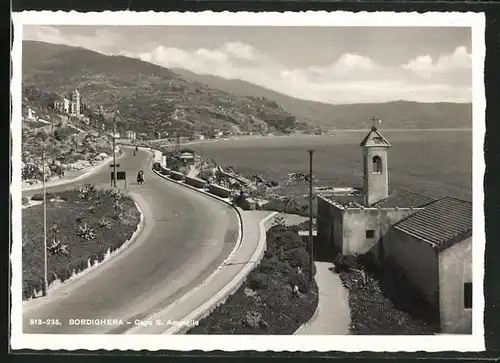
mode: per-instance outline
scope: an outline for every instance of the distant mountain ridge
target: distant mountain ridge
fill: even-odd
[[[136,59],[122,56],[109,56],[83,48],[33,41],[23,41],[23,94],[26,104],[37,102],[40,107],[51,102],[48,98],[41,101],[36,99],[26,99],[27,95],[35,95],[66,94],[78,87],[82,100],[90,110],[105,109],[108,117],[116,110],[120,111],[120,120],[124,128],[141,132],[162,131],[210,132],[214,129],[219,129],[237,132],[292,132],[298,129],[310,129],[308,125],[273,101],[261,97],[239,96],[207,86],[195,81],[185,79],[166,68]]]
[[[282,106],[286,110],[311,124],[341,129],[360,129],[371,126],[370,117],[376,117],[383,119],[383,128],[455,128],[459,129],[472,127],[472,103],[423,103],[408,101],[397,101],[382,103],[371,103],[343,104],[337,105],[299,99],[238,79],[226,79],[218,76],[198,74],[184,69],[171,69],[186,79],[202,83],[208,86],[238,95],[255,96],[261,96],[274,101]]]

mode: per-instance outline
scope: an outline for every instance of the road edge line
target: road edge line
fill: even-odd
[[[241,246],[243,239],[243,218],[240,209],[225,199],[212,194],[204,190],[170,178],[153,169],[153,165],[151,164],[150,169],[154,174],[166,180],[181,186],[187,187],[192,190],[193,190],[217,200],[231,207],[235,211],[238,218],[238,237],[235,246],[231,252],[217,268],[203,281],[181,297],[158,312],[148,316],[147,319],[152,319],[163,312],[180,304],[201,288],[210,282],[220,271],[227,263]],[[143,147],[138,147],[139,150],[148,151],[159,152],[159,150]],[[263,218],[264,223],[278,212],[275,212]],[[260,235],[258,249],[261,242],[262,235]],[[265,228],[264,230],[264,243],[265,241]],[[255,252],[252,256],[251,261],[254,258]],[[215,303],[215,305],[220,304],[220,301]],[[241,276],[237,275],[235,278]],[[234,282],[232,279],[230,283]],[[210,307],[209,312],[212,310]],[[225,296],[226,299],[229,296]],[[260,228],[260,221],[259,226]]]
[[[252,256],[248,264],[227,284],[216,294],[199,307],[181,320],[186,321],[199,321],[206,317],[218,307],[224,303],[232,295],[239,289],[250,272],[259,264],[263,257],[267,244],[265,223],[279,213],[277,212],[273,212],[268,215],[259,221],[259,241],[257,247]],[[175,325],[162,334],[181,334],[186,332],[192,327],[188,326],[182,325],[175,326]]]

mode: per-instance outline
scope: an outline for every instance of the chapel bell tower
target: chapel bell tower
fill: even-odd
[[[389,193],[388,182],[388,175],[387,158],[388,150],[391,146],[389,142],[380,132],[375,125],[375,119],[371,118],[374,123],[370,131],[360,144],[363,151],[363,172],[364,186],[363,190],[364,196],[364,202],[367,207],[388,197]]]

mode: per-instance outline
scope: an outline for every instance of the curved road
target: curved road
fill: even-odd
[[[202,282],[220,265],[233,249],[238,235],[238,218],[232,208],[190,189],[168,182],[151,172],[149,168],[152,158],[151,152],[141,151],[134,157],[130,148],[125,150],[125,155],[119,160],[120,170],[126,171],[128,188],[140,206],[145,216],[144,229],[133,243],[111,259],[72,282],[49,290],[48,296],[23,302],[23,333],[123,333],[134,326],[126,323],[148,316],[169,305]],[[47,188],[48,191],[60,191],[91,183],[99,187],[109,186],[110,168],[106,167],[86,179],[72,184]],[[70,319],[122,319],[125,325],[70,325]],[[63,324],[58,326],[40,326],[32,324],[31,319],[57,319]],[[134,179],[139,168],[145,171],[146,184],[139,186]],[[40,189],[23,193],[23,197],[40,193]],[[119,187],[123,188],[122,181],[118,181]]]

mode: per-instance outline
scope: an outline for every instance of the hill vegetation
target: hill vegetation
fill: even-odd
[[[241,96],[255,96],[264,97],[279,104],[287,111],[306,121],[310,124],[339,129],[365,129],[371,126],[370,118],[374,116],[383,120],[383,128],[388,129],[418,129],[449,128],[460,129],[472,127],[472,103],[423,103],[404,101],[399,101],[384,103],[372,103],[336,105],[299,99],[285,95],[245,81],[228,79],[210,75],[201,75],[186,70],[174,69],[174,71],[186,79],[202,83],[210,87],[215,88]]]
[[[119,110],[123,128],[131,129],[140,132],[167,132],[171,130],[191,132],[197,131],[209,133],[216,129],[237,132],[265,132],[290,133],[297,129],[308,129],[308,125],[273,101],[260,97],[237,96],[223,91],[214,89],[194,81],[186,80],[168,69],[135,59],[121,56],[109,56],[81,48],[31,41],[23,41],[23,85],[25,90],[33,86],[49,95],[54,94],[66,94],[77,88],[80,92],[82,101],[88,106],[90,114],[99,108],[104,118],[109,118],[114,111]]]

